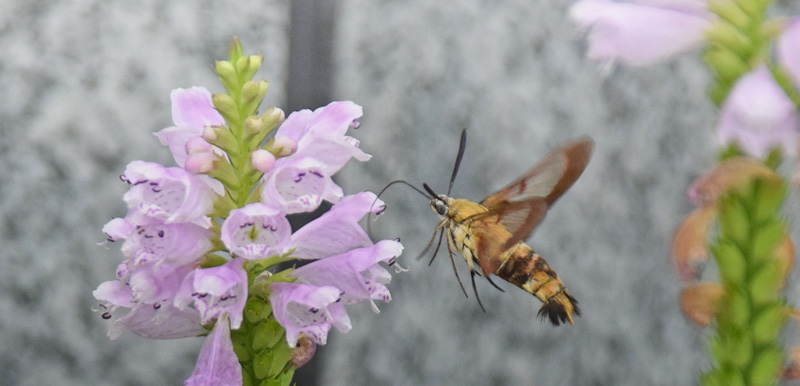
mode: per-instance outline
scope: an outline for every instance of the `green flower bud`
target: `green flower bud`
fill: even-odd
[[[727,285],[742,285],[745,278],[747,269],[744,254],[732,243],[721,239],[718,244],[712,246],[712,251],[717,261],[723,281]]]
[[[230,126],[238,125],[241,122],[238,109],[236,103],[232,97],[226,94],[217,93],[219,94],[213,94],[212,99],[212,103],[219,113],[223,116]]]
[[[223,86],[228,93],[231,94],[235,93],[238,89],[238,79],[236,71],[232,63],[228,61],[217,61],[216,63],[215,70]]]
[[[234,37],[229,47],[229,54],[228,52],[230,62],[237,62],[239,58],[243,57],[243,48],[238,38],[239,37]]]
[[[786,189],[781,180],[766,180],[762,179],[755,183],[755,188],[757,194],[756,203],[754,210],[754,220],[761,222],[764,219],[773,217],[779,210],[786,196]]]
[[[782,274],[777,263],[775,262],[770,264],[766,264],[755,273],[750,281],[748,290],[750,294],[752,303],[756,307],[761,306],[769,302],[774,302],[779,297],[778,289],[781,282]]]
[[[783,356],[780,350],[774,347],[771,347],[763,351],[759,352],[750,367],[748,377],[749,385],[771,385],[775,384],[776,378],[779,376],[783,361]]]
[[[724,234],[737,244],[742,245],[746,243],[750,226],[748,213],[743,203],[734,195],[730,195],[721,200],[719,218],[720,225]]]
[[[708,2],[708,10],[720,16],[723,20],[727,21],[737,27],[742,28],[747,27],[751,19],[749,15],[738,5],[734,2],[729,0],[712,0]]]
[[[732,85],[740,77],[749,71],[749,67],[739,56],[728,50],[711,48],[704,55],[704,59],[716,73],[720,82]]]
[[[209,175],[218,180],[229,189],[235,191],[239,186],[240,182],[233,166],[224,158],[221,157],[214,161],[214,170],[208,173]]]
[[[774,220],[762,225],[755,229],[752,239],[753,251],[752,249],[753,259],[753,263],[762,264],[766,262],[774,263],[774,252],[779,243],[784,239],[784,226],[778,219],[772,219]]]
[[[264,120],[264,124],[267,131],[270,132],[275,128],[279,126],[285,119],[285,114],[283,110],[279,108],[275,107],[271,107],[265,111],[261,115],[262,119]]]
[[[747,327],[751,318],[751,307],[745,295],[737,291],[730,295],[728,314],[731,324],[737,328],[737,330],[742,330]]]
[[[707,30],[708,38],[712,45],[716,46],[720,49],[726,49],[731,51],[743,59],[749,58],[755,53],[755,49],[751,40],[748,36],[744,34],[734,26],[725,22],[716,22]]]
[[[204,129],[202,136],[207,142],[222,149],[230,156],[235,155],[239,153],[239,146],[235,136],[227,126],[209,126]]]
[[[259,351],[267,348],[271,348],[284,341],[285,333],[284,329],[281,326],[273,317],[255,325],[252,346],[253,351]]]
[[[255,74],[259,69],[263,61],[263,55],[251,55],[241,57],[235,62],[237,71],[242,79],[248,81],[252,79]]]
[[[777,337],[788,318],[788,314],[784,306],[776,303],[761,311],[752,323],[753,338],[755,343],[757,344],[772,343]]]
[[[271,308],[269,304],[263,300],[255,297],[250,297],[246,303],[244,311],[244,315],[247,321],[254,324],[261,321],[267,319],[271,314]]]
[[[242,88],[242,108],[246,115],[252,115],[256,113],[258,108],[263,100],[268,88],[268,82],[264,80],[260,80],[258,81],[249,81],[244,84]]]

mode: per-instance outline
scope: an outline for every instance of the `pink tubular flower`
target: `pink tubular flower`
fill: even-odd
[[[126,239],[121,249],[124,255],[131,260],[130,263],[135,266],[145,265],[150,263],[189,264],[195,261],[211,249],[211,232],[193,223],[173,223],[167,224],[160,220],[154,219],[145,224],[135,225],[124,219],[114,219],[103,228],[110,240]]]
[[[734,86],[723,105],[718,129],[721,140],[725,143],[737,142],[746,153],[756,157],[764,157],[773,147],[782,147],[786,154],[794,154],[797,141],[798,119],[798,113],[791,100],[776,82],[766,66],[762,65],[740,78]]]
[[[218,319],[211,333],[206,339],[200,354],[195,368],[191,376],[184,382],[184,386],[238,386],[242,385],[243,378],[239,359],[235,353],[230,335],[230,326],[225,317]]]
[[[192,302],[201,315],[201,323],[206,324],[226,313],[230,319],[231,327],[235,329],[239,328],[243,319],[243,312],[248,293],[247,273],[243,268],[243,259],[236,258],[221,266],[203,269],[196,269],[185,277],[178,293],[175,298],[175,305],[180,309],[184,309]]]
[[[190,139],[201,136],[205,126],[216,126],[225,124],[224,120],[213,106],[210,93],[207,89],[200,87],[193,87],[188,89],[177,88],[171,92],[173,122],[175,126],[164,129],[155,134],[163,145],[168,146],[177,164],[183,168],[187,155],[186,144]]]
[[[777,50],[778,62],[782,65],[792,78],[796,87],[800,89],[800,18],[795,18],[786,22],[784,29],[777,42]]]
[[[358,148],[358,141],[344,134],[363,113],[361,106],[349,101],[340,102],[334,102],[313,111],[303,110],[291,113],[284,123],[280,126],[276,134],[276,138],[288,138],[297,143],[293,153],[297,157],[312,157],[320,161],[325,174],[332,175],[341,169],[351,157],[361,161],[367,161],[372,157]]]
[[[325,172],[325,165],[314,158],[308,157],[297,158],[293,156],[278,160],[272,171],[264,176],[264,185],[262,189],[261,201],[268,204],[284,208],[287,214],[314,211],[323,200],[335,203],[344,195],[342,189],[332,181],[331,176]]]
[[[232,254],[250,260],[265,258],[271,255],[283,253],[291,235],[291,227],[283,211],[275,207],[260,203],[252,203],[240,209],[232,210],[222,226],[221,231],[221,240]]]
[[[122,179],[132,185],[123,197],[133,214],[129,213],[128,220],[135,224],[147,222],[138,216],[160,219],[167,223],[178,222],[190,222],[205,227],[210,227],[210,221],[206,215],[212,210],[215,192],[195,175],[180,168],[168,168],[156,163],[141,161],[134,161],[128,164]]]
[[[291,347],[295,347],[301,333],[310,338],[316,343],[324,345],[327,339],[327,335],[332,325],[343,332],[347,332],[352,328],[350,320],[340,299],[340,290],[332,286],[319,287],[305,284],[285,283],[273,283],[270,287],[271,294],[269,296],[275,318],[286,330],[287,343]]]
[[[628,2],[619,2],[608,0],[581,0],[571,8],[570,15],[580,26],[589,30],[588,40],[589,44],[588,55],[592,60],[598,60],[611,64],[617,61],[633,66],[646,66],[700,46],[703,42],[705,29],[710,26],[711,14],[705,10],[703,0],[656,0]]]
[[[364,301],[369,301],[373,311],[380,313],[373,300],[391,301],[391,296],[388,289],[385,285],[391,280],[391,275],[377,263],[384,262],[394,266],[396,258],[402,253],[403,247],[398,241],[384,240],[370,247],[355,249],[346,253],[322,259],[296,269],[290,274],[300,282],[320,286],[333,286],[341,290],[340,296],[343,303],[352,304]]]
[[[353,195],[344,197],[327,212],[295,232],[291,237],[289,249],[295,248],[293,256],[302,259],[318,259],[343,253],[355,248],[366,247],[372,245],[370,238],[358,223],[370,211],[374,214],[378,214],[385,210],[385,204],[380,200],[376,200],[376,195],[371,192],[363,192]]]

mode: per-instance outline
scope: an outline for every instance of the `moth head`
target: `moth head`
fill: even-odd
[[[443,195],[438,195],[431,199],[430,203],[431,209],[441,216],[445,216],[447,213],[449,208],[447,204],[447,197]]]

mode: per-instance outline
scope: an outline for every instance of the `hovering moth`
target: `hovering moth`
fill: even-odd
[[[491,281],[490,275],[495,275],[532,294],[544,303],[537,314],[542,318],[547,318],[556,326],[566,322],[574,324],[573,318],[580,315],[577,301],[570,293],[560,278],[543,257],[534,251],[525,241],[544,218],[548,210],[554,203],[581,175],[589,162],[593,148],[593,141],[587,137],[564,144],[543,157],[541,161],[512,183],[478,203],[465,199],[455,199],[449,196],[464,153],[467,129],[462,132],[460,146],[446,195],[435,193],[426,182],[422,185],[429,194],[430,206],[441,219],[421,256],[430,248],[438,232],[439,240],[431,264],[445,235],[451,260],[453,250],[461,253],[470,270],[473,289],[481,308],[485,310],[480,302],[475,285],[475,276],[484,276],[497,288],[503,291]],[[453,260],[454,271],[458,274]]]

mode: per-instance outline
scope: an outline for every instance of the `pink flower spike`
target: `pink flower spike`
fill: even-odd
[[[792,78],[796,88],[800,89],[800,16],[785,22],[784,29],[777,42],[777,53],[778,61],[789,74]]]
[[[275,165],[276,160],[274,155],[268,151],[263,149],[257,149],[251,153],[250,158],[251,162],[255,168],[263,173],[269,172]]]
[[[248,293],[247,282],[247,274],[243,267],[243,259],[237,258],[221,266],[211,268],[197,269],[185,277],[178,293],[175,298],[175,304],[179,309],[183,309],[193,302],[196,309],[200,312],[202,324],[207,324],[225,314],[229,316],[232,329],[238,329],[243,319],[243,312]]]
[[[131,210],[140,217],[160,219],[167,223],[176,222],[191,222],[206,227],[210,226],[210,221],[206,216],[213,208],[214,191],[205,183],[195,175],[181,168],[168,168],[156,163],[140,161],[132,161],[126,168],[123,179],[132,186],[123,197]],[[128,219],[135,224],[145,223],[150,220],[138,218],[129,214]]]
[[[798,123],[798,114],[793,103],[777,83],[766,66],[762,65],[740,78],[736,83],[722,106],[721,115],[718,127],[719,135],[724,144],[735,142],[748,154],[757,157],[764,157],[773,147],[782,147],[785,154],[794,154],[796,150]]]
[[[294,257],[301,259],[318,259],[347,252],[352,249],[369,246],[373,243],[358,222],[368,213],[379,214],[386,208],[382,200],[376,200],[376,195],[371,192],[362,192],[357,194],[344,197],[327,212],[298,230],[292,235],[289,249],[295,248]]]
[[[287,214],[314,211],[323,200],[335,203],[344,195],[341,188],[333,182],[330,176],[324,172],[324,164],[311,157],[293,158],[284,162],[278,162],[273,170],[264,176],[265,181],[262,190],[261,201],[268,204],[284,208]]]
[[[211,333],[206,339],[198,359],[197,364],[191,376],[184,382],[184,386],[241,386],[243,382],[241,368],[238,358],[234,351],[230,333],[230,327],[228,321],[222,317],[215,325]]]
[[[232,210],[222,226],[221,231],[221,240],[233,255],[242,257],[249,260],[265,258],[275,254],[283,253],[290,239],[291,233],[291,227],[283,211],[275,207],[260,203],[252,203],[240,209]]]
[[[339,297],[340,292],[337,288],[328,286],[323,287],[301,284],[278,282],[270,286],[270,300],[275,318],[286,330],[287,343],[291,347],[295,347],[301,333],[310,338],[316,343],[322,345],[326,343],[328,333],[332,325],[336,326],[341,332],[347,332],[352,328],[350,320]]]
[[[588,54],[589,58],[605,62],[610,65],[617,61],[633,66],[646,66],[698,47],[704,42],[706,28],[710,26],[710,13],[706,12],[698,13],[633,3],[604,0],[581,0],[571,7],[570,15],[580,26],[589,30],[588,41],[589,45]]]
[[[397,257],[402,253],[403,247],[399,242],[391,240],[383,240],[368,248],[355,249],[347,253],[319,260],[296,269],[290,275],[298,279],[298,283],[302,283],[320,286],[333,286],[342,290],[341,297],[344,304],[352,304],[364,301],[369,301],[374,312],[380,312],[373,300],[391,301],[391,296],[386,286],[391,277],[386,270],[376,264],[383,262],[393,265]]]

